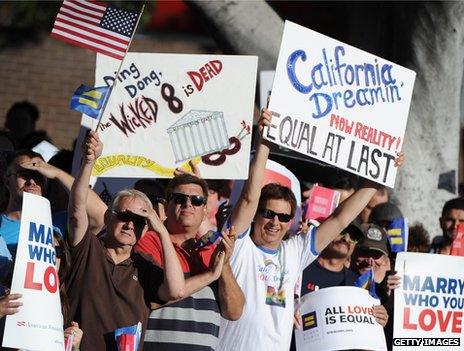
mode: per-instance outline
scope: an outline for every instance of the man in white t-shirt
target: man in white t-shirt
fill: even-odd
[[[336,236],[355,219],[376,192],[378,185],[368,181],[338,207],[334,213],[318,227],[310,227],[306,234],[297,235],[287,240],[282,240],[289,228],[296,209],[296,201],[291,189],[277,184],[270,184],[261,189],[269,150],[268,142],[261,138],[249,173],[249,177],[232,214],[230,224],[235,227],[235,232],[242,233],[236,240],[234,253],[230,261],[231,266],[238,282],[244,293],[246,300],[242,317],[237,321],[221,321],[218,350],[225,351],[233,350],[284,351],[289,349],[293,322],[294,306],[293,291],[299,275]],[[270,124],[271,116],[269,110],[263,109],[259,123],[261,135],[263,126]],[[403,159],[402,153],[394,163],[401,166]]]

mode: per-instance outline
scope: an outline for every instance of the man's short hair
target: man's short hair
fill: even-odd
[[[198,185],[202,188],[202,192],[206,202],[207,201],[208,195],[208,187],[206,182],[204,179],[188,174],[180,174],[182,175],[175,176],[169,183],[166,190],[166,198],[168,202],[175,188],[181,185],[188,184],[194,184]]]
[[[417,223],[409,228],[408,249],[407,251],[414,252],[421,252],[428,253],[430,250],[430,238],[429,234],[422,224]]]
[[[9,169],[16,160],[18,158],[21,156],[26,156],[30,158],[38,157],[39,158],[43,160],[45,160],[44,159],[41,154],[38,153],[30,149],[22,149],[8,155],[6,160],[7,164],[7,170]]]
[[[464,210],[464,199],[463,197],[459,197],[450,200],[445,203],[442,210],[442,217],[443,217],[447,214],[453,209],[460,210]]]
[[[117,193],[110,206],[109,205],[109,209],[114,211],[114,210],[118,209],[119,203],[121,202],[122,198],[129,197],[134,198],[138,198],[142,200],[146,203],[148,207],[152,209],[153,207],[152,203],[151,202],[147,196],[143,193],[137,190],[133,189],[123,189]]]
[[[286,201],[290,204],[291,208],[291,213],[292,219],[295,214],[297,204],[295,196],[291,189],[278,183],[269,183],[262,188],[261,193],[259,200],[258,209],[264,209],[268,200],[282,200]]]

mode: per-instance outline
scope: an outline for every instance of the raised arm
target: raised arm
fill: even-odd
[[[270,151],[269,142],[263,139],[262,135],[264,126],[270,125],[271,117],[270,111],[266,109],[262,109],[260,119],[258,123],[259,131],[259,138],[255,156],[249,170],[248,180],[246,181],[240,197],[232,213],[232,221],[237,233],[243,233],[250,225],[256,212],[258,204],[265,172],[265,167]]]
[[[99,139],[97,133],[90,131],[84,142],[83,149],[83,158],[77,177],[73,183],[71,189],[68,207],[68,226],[69,232],[68,241],[71,246],[76,246],[84,237],[89,228],[89,222],[86,209],[87,205],[89,190],[89,182],[92,168],[95,162],[102,152],[103,145]]]
[[[316,230],[316,248],[319,253],[342,232],[359,214],[368,203],[380,185],[369,180],[365,180],[360,188],[347,199],[338,206],[331,216],[326,219]],[[400,167],[404,161],[404,153],[400,152],[395,162],[395,167]]]
[[[236,235],[235,227],[231,227],[230,231],[224,230],[222,234],[222,240],[219,248],[225,253],[223,268],[219,280],[219,289],[218,294],[222,317],[229,320],[238,320],[242,314],[245,301],[245,297],[241,289],[236,280],[229,262],[229,260],[233,252]]]
[[[107,208],[106,205],[94,191],[90,190],[88,194],[86,205],[89,224],[89,233],[98,234],[104,225],[104,214]],[[43,161],[36,161],[34,162],[26,162],[20,166],[24,168],[33,170],[38,172],[47,178],[58,180],[67,191],[70,192],[75,178],[66,172]]]
[[[150,229],[154,231],[159,235],[162,247],[162,255],[164,263],[164,270],[163,268],[164,280],[158,290],[158,295],[161,300],[166,301],[177,300],[183,298],[185,295],[185,283],[183,271],[168,232],[166,228],[155,211],[155,210],[151,208],[147,210],[132,210],[136,214],[146,218]]]

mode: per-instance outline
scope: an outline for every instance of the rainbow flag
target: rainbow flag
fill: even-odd
[[[392,252],[403,252],[407,251],[407,244],[409,231],[408,227],[408,223],[406,218],[396,218],[392,220],[390,225],[386,228],[389,241]]]
[[[76,110],[89,116],[95,119],[99,118],[100,109],[104,106],[105,101],[109,95],[109,87],[92,87],[81,85],[75,92],[71,99],[70,108]]]
[[[376,284],[374,280],[374,275],[372,267],[369,271],[363,274],[358,277],[354,284],[357,288],[358,287],[368,290],[370,295],[373,297],[378,299],[375,289]]]

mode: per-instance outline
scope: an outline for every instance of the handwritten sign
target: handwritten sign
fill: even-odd
[[[277,144],[333,165],[390,187],[394,186],[396,171],[394,167],[395,152],[401,151],[415,76],[414,72],[388,61],[288,21],[286,21],[274,81],[269,108],[273,113],[272,125],[265,131],[265,138]]]
[[[246,179],[248,170],[257,65],[257,57],[249,56],[195,55],[171,54],[127,53],[98,130],[104,145],[104,152],[95,165],[91,175],[109,177],[152,177],[161,178],[172,177],[174,169],[178,167],[188,168],[189,159],[197,163],[204,178],[233,179]],[[96,86],[112,85],[117,67],[116,60],[98,54],[96,66]],[[96,125],[96,121],[87,120],[84,124]]]
[[[19,349],[60,351],[64,351],[64,343],[63,324],[60,301],[58,276],[55,268],[56,262],[56,256],[53,241],[53,231],[49,201],[43,197],[27,193],[24,193],[19,239],[11,289],[12,293],[21,293],[23,305],[17,313],[6,317],[5,329],[3,341],[3,346]]]
[[[379,301],[371,297],[367,290],[355,287],[332,287],[318,290],[306,295],[301,299],[300,312],[302,320],[302,328],[295,331],[297,351],[316,350],[321,351],[354,349],[371,350],[387,350],[385,339],[382,326],[376,322],[373,313],[373,305],[380,305]]]
[[[445,350],[454,351],[461,350],[464,344],[463,323],[464,295],[464,257],[433,254],[400,252],[397,256],[395,269],[402,278],[401,288],[395,289],[394,304],[394,338],[460,338],[460,345],[431,345],[435,351]],[[411,350],[411,346],[394,346],[394,351]]]

